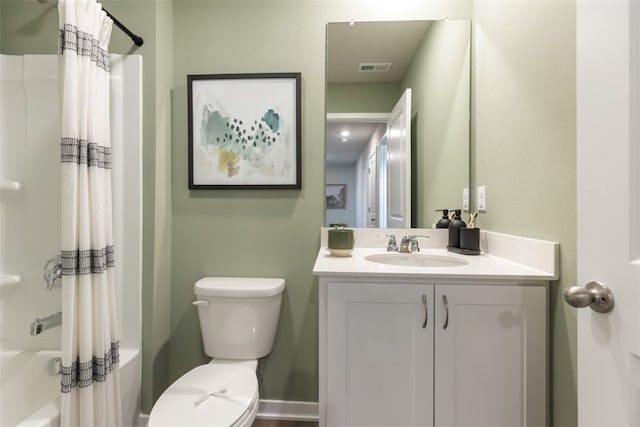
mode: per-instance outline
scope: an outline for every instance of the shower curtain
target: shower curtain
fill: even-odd
[[[109,103],[110,84],[108,44],[110,39],[112,22],[95,0],[58,0],[60,30],[61,164],[62,172],[62,310],[63,314],[62,343],[61,426],[122,426],[121,398],[120,394],[115,296],[111,185],[111,163]]]

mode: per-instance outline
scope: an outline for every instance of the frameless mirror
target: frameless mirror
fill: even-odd
[[[397,21],[331,23],[327,25],[326,86],[326,198],[325,225],[339,223],[354,227],[409,227],[430,228],[440,217],[434,210],[462,208],[462,190],[469,187],[470,90],[470,23],[466,21],[435,20],[431,21]]]

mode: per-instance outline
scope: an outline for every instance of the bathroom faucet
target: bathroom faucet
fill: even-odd
[[[33,336],[38,335],[43,332],[54,327],[61,325],[62,321],[62,313],[61,311],[46,317],[42,319],[38,318],[31,324],[30,333]]]
[[[403,237],[401,241],[400,248],[397,250],[402,253],[412,253],[420,251],[418,243],[417,238],[429,238],[429,236],[417,235],[408,235]]]

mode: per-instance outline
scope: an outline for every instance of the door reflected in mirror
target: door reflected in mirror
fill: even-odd
[[[382,21],[378,22],[333,23],[327,24],[326,91],[326,185],[346,183],[350,189],[344,209],[329,209],[325,211],[325,225],[342,222],[350,227],[411,227],[428,228],[440,218],[436,210],[461,208],[462,190],[469,187],[470,86],[470,23],[466,21]]]

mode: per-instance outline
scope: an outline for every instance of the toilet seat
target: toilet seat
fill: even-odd
[[[172,384],[160,397],[152,409],[147,427],[172,426],[190,427],[201,426],[238,427],[251,424],[257,411],[258,403],[258,384],[255,372],[249,367],[241,365],[218,365],[209,364],[199,366],[186,373]]]

